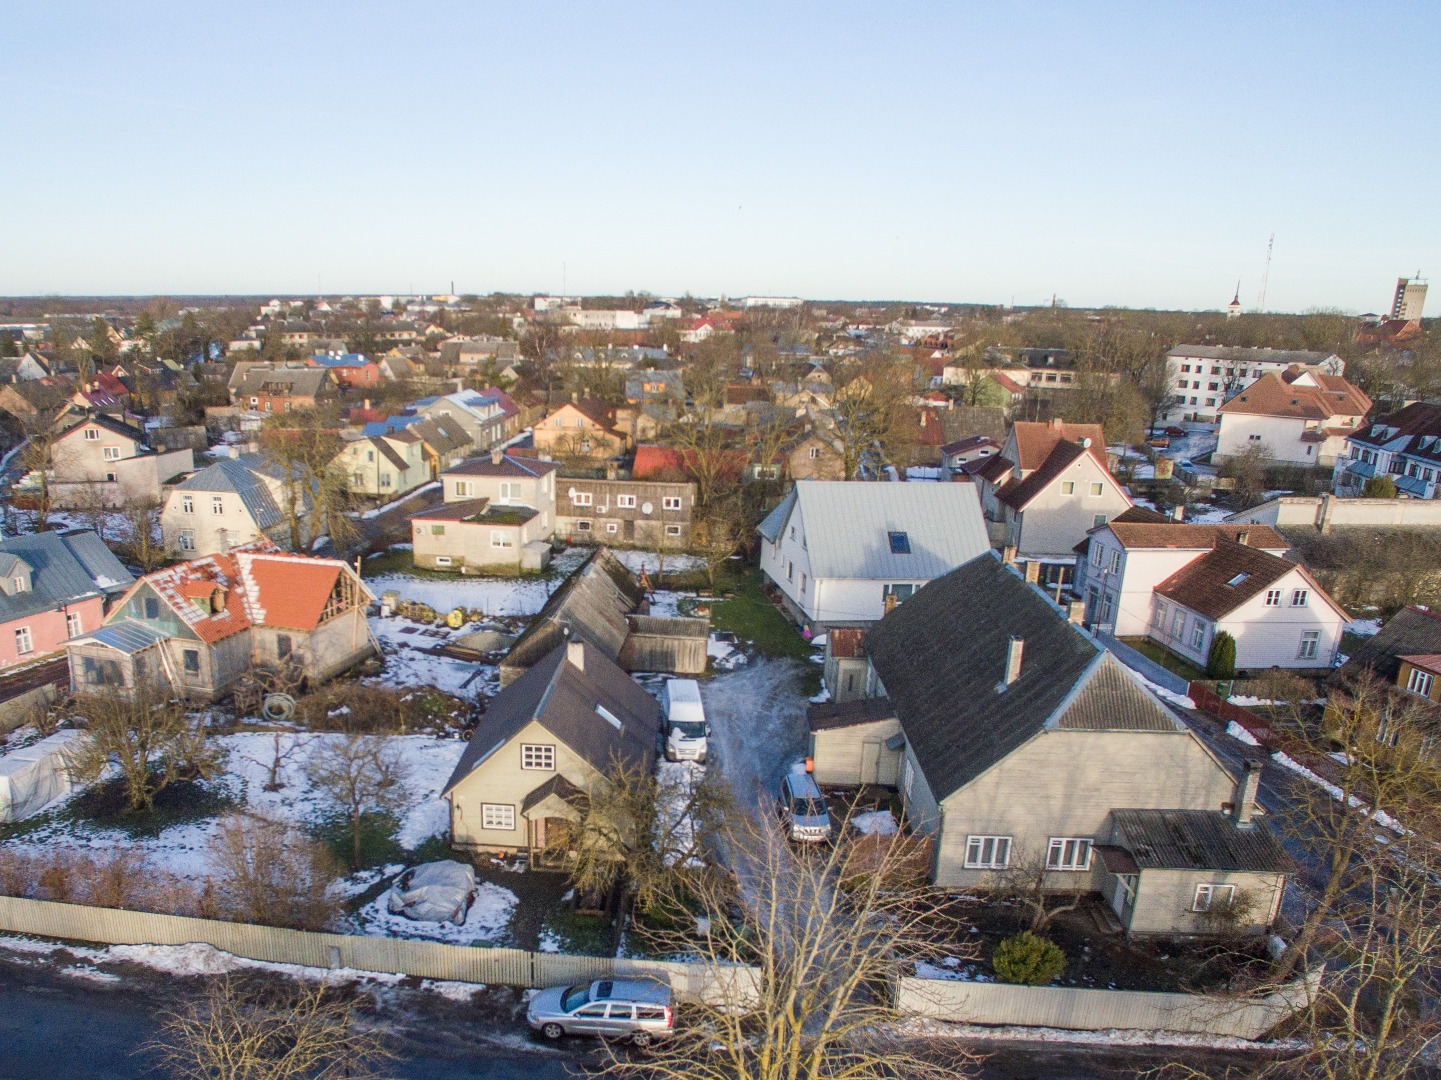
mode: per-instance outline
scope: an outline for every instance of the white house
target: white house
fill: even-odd
[[[405,429],[384,434],[351,440],[337,456],[336,465],[349,479],[351,493],[382,498],[395,498],[431,480],[421,436]]]
[[[1329,667],[1335,658],[1348,617],[1302,566],[1281,557],[1287,542],[1269,526],[1169,524],[1115,522],[1092,532],[1078,568],[1077,587],[1086,602],[1086,623],[1120,636],[1146,637],[1204,669],[1216,634],[1224,630],[1236,640],[1238,669],[1254,670],[1272,667],[1313,669]]]
[[[762,538],[760,566],[792,617],[810,627],[853,626],[874,622],[929,581],[987,551],[989,544],[975,488],[972,484],[879,483],[809,480],[798,482],[758,528]]]
[[[1169,350],[1167,356],[1174,401],[1163,417],[1169,421],[1188,418],[1214,422],[1218,410],[1225,400],[1267,373],[1279,373],[1297,364],[1320,368],[1326,374],[1339,376],[1344,373],[1345,361],[1331,352],[1182,344]]]
[[[1346,455],[1346,440],[1358,427],[1373,403],[1365,393],[1339,376],[1328,375],[1319,369],[1296,366],[1280,373],[1268,372],[1225,402],[1218,410],[1220,422],[1215,460],[1238,456],[1255,447],[1262,447],[1274,461],[1292,464],[1329,467]]]
[[[189,559],[216,554],[267,537],[287,546],[291,542],[289,517],[284,510],[287,500],[285,485],[274,467],[260,462],[258,455],[247,455],[241,459],[224,459],[192,474],[169,491],[159,520],[166,550],[174,557]],[[304,499],[296,514],[296,525],[302,530],[301,543],[308,535],[311,511],[309,499]]]
[[[151,447],[144,431],[117,418],[93,412],[87,418],[55,438],[51,452],[52,492],[56,505],[68,507],[121,507],[159,501],[165,484],[194,469],[193,452],[188,448],[160,452]]]
[[[1332,489],[1340,496],[1360,495],[1366,481],[1377,476],[1390,476],[1402,496],[1421,499],[1434,499],[1441,484],[1441,406],[1415,401],[1396,412],[1357,428],[1346,437],[1347,451],[1337,460]]]

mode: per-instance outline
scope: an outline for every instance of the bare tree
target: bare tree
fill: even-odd
[[[916,437],[915,413],[911,401],[914,394],[913,372],[908,362],[883,353],[872,353],[838,367],[834,377],[837,388],[830,414],[819,419],[826,424],[841,453],[845,480],[855,479],[865,464],[878,469],[889,463],[905,468]]]
[[[376,1031],[357,1024],[352,1003],[329,986],[247,986],[229,977],[210,984],[201,1000],[188,1002],[164,1015],[159,1035],[149,1046],[169,1075],[189,1080],[359,1080],[382,1077],[386,1064],[396,1058]]]
[[[910,873],[915,853],[907,843],[858,844],[846,830],[835,844],[794,850],[771,815],[728,814],[724,841],[734,873],[715,872],[691,883],[691,907],[702,914],[704,932],[689,927],[651,934],[658,948],[695,956],[718,972],[735,971],[734,978],[717,977],[675,1033],[642,1059],[610,1058],[606,1074],[673,1080],[798,1080],[823,1077],[877,1080],[901,1077],[937,1080],[962,1076],[978,1059],[952,1040],[923,1052],[886,1035],[886,1025],[900,1019],[891,1002],[891,984],[898,975],[912,973],[915,960],[936,948],[940,896]],[[755,977],[733,966],[739,960],[753,966]]]
[[[405,784],[409,770],[397,747],[383,737],[363,735],[330,736],[320,741],[308,759],[307,769],[311,783],[329,801],[344,813],[350,827],[352,843],[352,867],[358,869],[362,861],[362,828],[366,815],[394,812],[404,807],[409,799]]]
[[[349,478],[336,460],[345,446],[339,434],[339,420],[322,410],[304,410],[271,416],[261,437],[262,450],[279,471],[282,491],[281,511],[286,521],[289,547],[296,552],[308,552],[320,535],[328,535],[336,552],[345,552],[358,536],[358,526],[346,513],[351,505]]]
[[[330,928],[340,908],[332,888],[338,877],[338,866],[326,848],[285,823],[254,815],[235,814],[222,819],[208,849],[215,900],[222,916],[236,921],[296,929],[321,931]]]
[[[128,529],[128,536],[123,545],[125,554],[147,573],[157,569],[168,560],[160,530],[161,505],[158,499],[138,498],[127,502],[124,512]]]
[[[748,538],[754,525],[754,520],[741,493],[735,492],[712,500],[704,509],[702,519],[695,523],[695,544],[705,559],[708,581],[712,589],[716,588],[718,572],[730,557],[740,551]]]
[[[211,777],[219,772],[223,754],[207,740],[204,716],[192,716],[183,701],[170,696],[166,687],[141,678],[127,694],[117,691],[82,695],[72,705],[73,717],[89,736],[77,752],[75,766],[78,775],[94,781],[112,769],[118,772],[127,792],[127,810],[132,813],[148,813],[157,795],[176,781]]]
[[[1013,900],[1030,915],[1029,929],[1038,934],[1044,934],[1056,917],[1080,907],[1088,893],[1089,874],[1056,871],[1048,868],[1046,850],[1017,848],[1007,869],[997,872],[993,891],[998,897]]]

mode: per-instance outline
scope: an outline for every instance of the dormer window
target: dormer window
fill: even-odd
[[[18,575],[12,578],[12,593],[22,593],[28,591],[28,582],[25,576]]]

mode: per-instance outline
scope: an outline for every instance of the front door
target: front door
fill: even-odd
[[[866,740],[863,744],[861,761],[860,780],[861,784],[874,784],[879,783],[879,765],[881,745],[879,741]]]

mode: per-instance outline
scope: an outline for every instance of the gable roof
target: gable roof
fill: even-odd
[[[535,663],[565,637],[583,640],[597,647],[612,659],[618,658],[630,629],[627,616],[636,610],[644,596],[633,575],[605,547],[600,547],[565,579],[514,643],[502,663],[506,668],[527,667]]]
[[[117,418],[100,413],[91,413],[82,420],[65,430],[58,438],[62,440],[70,438],[73,434],[88,426],[97,427],[136,442],[145,450],[149,449],[146,431]]]
[[[1013,425],[1012,432],[1017,450],[1017,464],[1024,473],[1041,468],[1059,442],[1080,443],[1089,438],[1089,450],[1102,466],[1106,466],[1105,439],[1102,426],[1098,424],[1072,424],[1054,420],[1048,423],[1036,422],[1018,422]]]
[[[284,396],[314,397],[330,382],[331,376],[327,368],[306,366],[274,369],[250,369],[233,389],[236,396],[257,396],[261,394],[274,394]]]
[[[278,525],[285,519],[268,486],[256,471],[236,459],[223,459],[194,473],[176,485],[176,489],[189,492],[212,493],[235,492],[259,529],[265,530]]]
[[[0,543],[0,555],[9,565],[6,575],[13,573],[16,561],[23,561],[30,569],[30,586],[27,591],[10,595],[0,594],[0,622],[26,617],[87,596],[108,595],[124,592],[135,580],[93,530],[79,529],[62,532],[47,532],[12,538]]]
[[[1441,615],[1413,606],[1408,606],[1395,614],[1378,632],[1361,643],[1337,672],[1337,678],[1346,678],[1358,675],[1368,669],[1387,682],[1394,682],[1400,672],[1400,661],[1403,656],[1441,653]]]
[[[1185,731],[1177,719],[1116,660],[1018,572],[990,552],[925,585],[872,628],[866,636],[866,652],[886,688],[906,736],[936,798],[945,799],[1047,728],[1084,730]],[[1010,639],[1023,640],[1020,676],[1002,691]]]
[[[1005,484],[997,493],[997,498],[1017,511],[1023,510],[1028,504],[1043,492],[1075,463],[1087,455],[1087,448],[1075,442],[1059,441],[1054,447],[1043,463],[1020,480],[1013,480]],[[1119,493],[1130,502],[1129,498],[1102,463],[1101,468],[1107,479],[1111,480]]]
[[[983,553],[990,545],[974,485],[805,480],[797,482],[780,506],[761,525],[761,534],[774,541],[797,508],[801,513],[813,578],[924,580],[935,578]],[[909,553],[893,552],[888,533],[906,533]]]
[[[1273,527],[1266,525],[1184,523],[1168,519],[1158,522],[1123,520],[1119,517],[1096,530],[1109,529],[1124,548],[1131,549],[1211,549],[1221,539],[1239,543],[1244,535],[1246,545],[1256,549],[1286,551],[1291,545]]]
[[[507,452],[496,462],[491,455],[464,460],[446,470],[442,475],[537,478],[558,470],[559,463]]]
[[[1371,399],[1360,390],[1340,378],[1327,376],[1321,373],[1293,373],[1288,371],[1285,375],[1294,375],[1290,381],[1282,373],[1268,372],[1222,404],[1218,410],[1218,414],[1239,414],[1286,418],[1325,420],[1335,416],[1354,416],[1360,419],[1371,407]],[[1293,380],[1303,374],[1321,384],[1316,386],[1304,385]]]
[[[1247,545],[1240,544],[1218,536],[1212,550],[1196,558],[1154,588],[1155,595],[1167,598],[1211,619],[1221,619],[1293,571],[1300,571],[1317,595],[1345,617],[1344,613],[1299,564]]]
[[[562,641],[492,699],[441,794],[446,795],[534,720],[599,772],[608,771],[613,762],[648,765],[654,754],[656,735],[662,719],[659,703],[623,671],[612,658],[586,641],[574,642],[582,654],[583,670],[568,658],[569,642]],[[602,707],[617,720],[618,726],[598,711]]]

